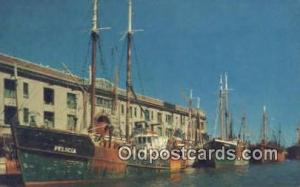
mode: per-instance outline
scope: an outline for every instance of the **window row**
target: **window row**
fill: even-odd
[[[11,124],[17,121],[17,111],[16,107],[12,106],[5,106],[4,109],[4,123],[7,124]],[[23,123],[32,126],[37,126],[36,118],[36,114],[34,113],[30,113],[28,108],[23,108]],[[55,114],[54,112],[44,111],[43,116],[43,123],[46,128],[55,128]],[[69,115],[68,113],[67,118],[67,130],[74,131],[76,130],[77,124],[77,117],[74,115]]]
[[[96,97],[96,105],[99,106],[106,108],[112,108],[112,100],[100,97]]]
[[[131,106],[129,110],[129,114],[131,118],[133,117],[137,118],[138,117],[138,113],[140,114],[140,118],[144,118],[146,120],[151,121],[149,120],[154,120],[154,111],[150,111],[147,109],[142,110],[140,107],[133,107]],[[174,118],[172,114],[166,114],[165,117],[165,122],[171,124],[173,123]],[[157,121],[160,123],[164,122],[163,121],[163,115],[161,112],[157,112]],[[120,105],[121,115],[126,115],[125,112],[125,105],[123,104]],[[180,115],[180,124],[183,125],[185,124],[186,117],[182,115]],[[177,121],[177,116],[176,119]]]
[[[11,79],[4,79],[4,97],[9,98],[15,98],[16,96],[16,81]],[[43,96],[44,104],[50,105],[54,105],[55,97],[54,89],[48,88],[44,88],[43,91]],[[76,94],[72,93],[67,93],[67,104],[68,108],[75,109],[76,109],[77,105],[77,99]],[[25,98],[29,98],[29,84],[25,82],[23,84],[23,97]]]

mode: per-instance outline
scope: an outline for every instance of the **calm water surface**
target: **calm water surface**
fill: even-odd
[[[287,161],[283,163],[260,165],[251,165],[247,167],[239,168],[228,168],[212,169],[214,168],[189,169],[179,174],[173,175],[170,177],[156,177],[131,180],[123,180],[122,182],[110,183],[103,183],[104,186],[125,187],[139,186],[154,187],[177,186],[184,186],[211,187],[300,187],[300,161]]]
[[[102,186],[123,187],[138,187],[142,186],[151,187],[179,186],[216,187],[300,187],[300,161],[287,161],[283,163],[260,165],[251,165],[247,167],[235,168],[223,168],[217,169],[209,168],[191,169],[193,168],[188,169],[181,173],[173,175],[169,177],[156,177],[127,179],[119,181],[101,183],[93,185],[81,186],[76,187],[98,187]]]

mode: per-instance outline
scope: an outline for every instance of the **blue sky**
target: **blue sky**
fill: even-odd
[[[228,72],[229,78],[229,85],[232,90],[230,97],[231,107],[234,117],[234,124],[237,130],[240,123],[241,115],[246,112],[251,135],[253,140],[258,139],[261,122],[262,105],[266,105],[269,113],[271,129],[276,129],[281,124],[284,135],[284,143],[289,144],[295,143],[295,130],[300,121],[300,18],[300,0],[195,0],[134,0],[134,28],[145,30],[135,34],[134,39],[135,46],[133,64],[135,90],[139,92],[171,102],[186,105],[181,92],[188,94],[188,89],[194,89],[194,95],[201,97],[201,107],[207,112],[209,133],[214,133],[214,120],[216,113],[218,83],[219,75],[224,72]],[[83,0],[0,0],[0,52],[19,57],[56,68],[61,69],[63,63],[67,65],[71,71],[81,76],[87,76],[87,67],[90,62],[89,49],[89,33],[91,25],[91,1]],[[114,66],[119,65],[121,69],[121,86],[125,86],[125,41],[121,38],[127,27],[127,0],[101,0],[100,11],[100,26],[112,28],[108,31],[102,31],[101,37],[103,60],[98,63],[98,75],[111,79]]]

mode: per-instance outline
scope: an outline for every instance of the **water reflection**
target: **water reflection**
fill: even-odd
[[[107,181],[92,185],[86,185],[84,186],[80,185],[77,187],[98,187],[102,186],[123,187],[138,187],[142,186],[151,187],[179,186],[183,186],[218,187],[230,187],[234,186],[251,187],[271,187],[278,186],[291,187],[300,186],[300,179],[299,175],[300,171],[300,161],[287,161],[280,164],[252,165],[248,167],[230,167],[213,169],[215,168],[201,168],[195,169],[191,168],[179,173],[172,173],[171,175],[159,176],[152,176],[142,177],[138,176],[133,178],[114,180]],[[16,185],[7,185],[11,187]]]

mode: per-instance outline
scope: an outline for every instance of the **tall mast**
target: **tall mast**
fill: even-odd
[[[91,85],[90,90],[91,98],[90,96],[91,108],[90,127],[91,128],[95,127],[94,126],[95,120],[94,121],[95,111],[95,93],[96,75],[96,61],[97,45],[98,37],[99,39],[98,30],[99,30],[97,24],[98,19],[97,16],[97,11],[98,0],[93,0],[93,8],[92,27],[91,33],[92,47],[92,54],[91,73]]]
[[[297,128],[297,144],[300,145],[300,128]]]
[[[245,132],[246,134],[245,130],[246,131],[247,122],[246,119],[246,115],[243,115],[241,119],[241,125],[239,133],[239,137],[242,141],[246,141]]]
[[[195,129],[195,143],[202,143],[202,137],[201,130],[202,130],[200,118],[200,112],[199,114],[200,106],[200,99],[201,98],[197,97],[197,125]]]
[[[262,143],[265,144],[267,143],[267,128],[268,118],[266,110],[266,106],[264,106],[263,109],[263,119],[262,134]]]
[[[192,133],[193,135],[192,128],[192,106],[193,92],[194,91],[190,90],[189,105],[189,118],[188,133],[188,140],[190,141],[192,138]]]
[[[219,104],[219,113],[220,129],[220,138],[223,140],[225,140],[226,136],[225,130],[224,115],[224,93],[223,78],[221,74],[220,79],[220,86],[219,101],[220,99]]]
[[[131,67],[132,59],[131,55],[132,51],[132,34],[133,36],[132,27],[132,1],[130,0],[128,2],[128,22],[127,41],[127,65],[126,84],[126,95],[127,99],[126,106],[126,127],[125,131],[126,135],[126,140],[129,141],[129,134],[130,116],[130,106],[131,98],[132,82]]]
[[[225,109],[224,107],[225,119],[225,135],[226,139],[232,138],[229,136],[232,136],[232,123],[231,119],[232,119],[230,114],[229,111],[229,98],[228,94],[229,94],[228,84],[228,80],[227,73],[225,73],[224,76],[225,85],[224,88],[224,105]]]
[[[117,65],[115,68],[114,76],[114,80],[113,95],[114,96],[112,108],[112,114],[116,114],[118,110],[118,101],[119,103],[118,98],[119,100],[118,95],[118,91],[119,75],[119,69]]]
[[[281,128],[281,124],[279,124],[278,137],[278,142],[277,143],[279,147],[281,144],[281,136],[282,132]]]
[[[20,111],[19,103],[19,99],[18,94],[19,96],[18,85],[18,71],[17,64],[14,64],[14,70],[15,86],[15,94],[16,110],[15,119],[13,120],[16,120],[12,123],[18,122],[17,123],[21,122],[18,120],[20,119],[19,116],[19,109]]]

